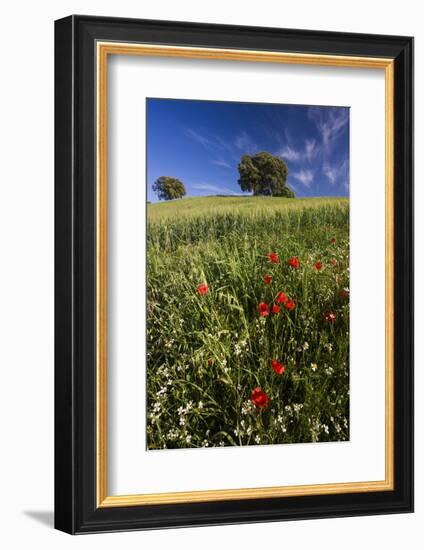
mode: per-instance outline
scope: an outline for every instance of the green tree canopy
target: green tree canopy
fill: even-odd
[[[181,198],[186,194],[186,190],[184,185],[181,181],[176,178],[171,177],[167,176],[160,176],[153,184],[152,189],[157,195],[160,200],[171,200]]]
[[[253,192],[253,195],[278,196],[282,197],[295,198],[294,192],[290,189],[286,183],[288,172],[287,164],[281,158],[274,156],[267,152],[261,152],[252,156],[248,155],[243,155],[238,167],[240,177],[238,182],[242,190]]]

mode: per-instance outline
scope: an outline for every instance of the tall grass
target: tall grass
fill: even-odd
[[[148,354],[147,376],[148,402],[147,446],[151,449],[345,440],[349,438],[349,309],[348,298],[349,276],[349,210],[347,201],[313,201],[300,207],[297,200],[288,205],[269,199],[266,208],[227,207],[224,199],[216,210],[217,199],[209,199],[210,208],[205,207],[205,198],[195,211],[195,200],[160,206],[163,215],[149,214],[147,238],[148,292],[147,322]],[[296,303],[291,312],[281,304],[279,313],[261,316],[257,307],[262,301],[272,307],[278,292],[283,292]],[[270,400],[267,407],[258,407],[251,399],[254,388],[260,388]],[[285,365],[285,373],[277,374],[271,366],[272,359]],[[272,264],[267,256],[270,251],[279,253],[279,264]],[[290,267],[286,261],[291,257],[299,258],[300,269]],[[208,285],[208,292],[202,296],[196,287],[204,282]],[[271,276],[271,284],[265,284],[264,275]],[[329,322],[328,312],[335,315],[334,322]],[[188,215],[184,202],[191,203]],[[318,270],[314,265],[319,261],[323,266]]]

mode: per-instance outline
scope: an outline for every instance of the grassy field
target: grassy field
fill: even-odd
[[[316,208],[320,206],[325,206],[348,205],[348,199],[342,198],[322,198],[292,199],[268,197],[214,196],[207,197],[194,197],[165,202],[152,203],[148,205],[148,219],[152,222],[156,221],[162,222],[166,219],[172,219],[175,217],[195,217],[207,215],[238,214],[262,214]]]
[[[148,402],[147,447],[151,449],[287,443],[348,440],[349,436],[349,207],[347,198],[293,199],[254,197],[202,197],[148,205],[147,260],[148,264],[147,349],[147,380]]]

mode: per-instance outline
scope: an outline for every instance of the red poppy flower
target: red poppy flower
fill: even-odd
[[[269,285],[270,284],[272,279],[270,275],[266,275],[265,274],[264,279],[265,284]]]
[[[337,264],[337,260],[333,258],[330,260],[330,262],[334,268]]]
[[[266,408],[268,407],[269,399],[265,392],[264,392],[259,388],[261,387],[257,387],[252,390],[251,395],[251,400],[259,409]]]
[[[284,305],[284,307],[290,311],[294,309],[295,308],[295,304],[294,300],[288,300]]]
[[[208,285],[205,283],[201,284],[200,283],[197,287],[197,290],[200,295],[205,295],[207,294],[209,289],[208,290]]]
[[[347,300],[349,297],[349,291],[342,289],[341,291],[340,289],[339,295],[342,300]]]
[[[333,239],[332,237],[330,242],[333,244],[337,243],[336,242],[336,238],[333,237]]]
[[[279,263],[279,259],[278,254],[274,252],[271,252],[267,254],[268,258],[271,263],[277,264]]]
[[[288,260],[288,264],[289,266],[294,268],[297,269],[300,267],[300,263],[297,257],[292,257]]]
[[[208,358],[207,362],[209,366],[213,365],[214,361],[214,359],[212,358]]]
[[[324,313],[324,320],[328,323],[333,324],[336,320],[336,313],[334,312],[329,311]]]
[[[278,314],[280,311],[280,307],[277,305],[273,305],[272,309],[272,313],[274,314]]]
[[[276,302],[281,303],[286,303],[288,300],[288,298],[284,292],[280,292],[277,294],[276,301]]]
[[[271,363],[272,367],[276,374],[281,375],[285,372],[285,366],[277,361],[276,360],[272,360]]]
[[[268,316],[269,314],[269,308],[267,304],[263,302],[261,302],[258,307],[259,311],[261,316]]]
[[[322,269],[323,266],[321,262],[319,261],[317,261],[314,265],[315,267],[318,271]]]

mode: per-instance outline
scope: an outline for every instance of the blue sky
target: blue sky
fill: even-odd
[[[349,108],[311,106],[162,99],[147,99],[147,172],[148,200],[156,202],[157,198],[152,189],[152,184],[159,176],[171,176],[180,179],[185,185],[188,197],[221,194],[242,194],[238,182],[238,164],[242,155],[265,151],[279,156],[286,161],[289,171],[287,183],[295,192],[297,197],[322,196],[349,196]]]

